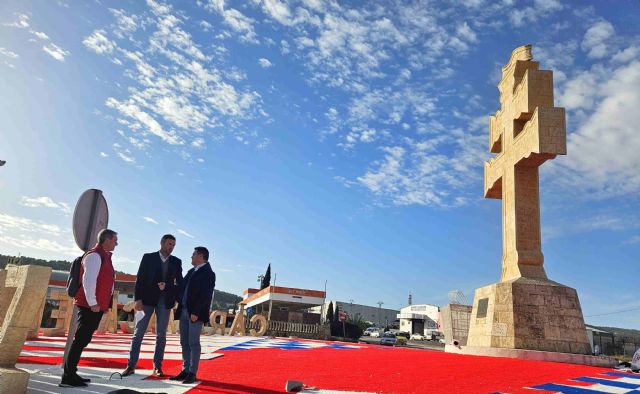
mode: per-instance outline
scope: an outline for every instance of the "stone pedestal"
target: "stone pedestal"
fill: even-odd
[[[27,388],[30,375],[28,372],[20,370],[16,368],[8,367],[0,367],[0,393],[25,393]]]
[[[549,280],[524,278],[497,283],[476,290],[471,318],[467,346],[472,347],[488,347],[512,349],[522,349],[579,354],[590,354],[591,352],[583,317],[576,290]]]
[[[38,310],[45,297],[52,268],[46,267],[27,265],[29,266],[8,266],[6,271],[0,271],[0,309],[3,313],[0,317],[1,324],[0,329],[0,393],[22,393],[26,392],[29,374],[15,368],[15,364],[27,336],[27,332],[31,329],[34,321],[34,315]]]
[[[472,310],[472,305],[454,304],[449,304],[441,309],[442,328],[445,338],[445,342],[450,345],[455,339],[459,345],[466,345],[468,336],[470,319]]]

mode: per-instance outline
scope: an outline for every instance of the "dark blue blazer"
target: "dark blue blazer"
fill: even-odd
[[[209,323],[210,308],[214,291],[216,276],[211,267],[210,263],[207,262],[196,271],[194,267],[190,269],[181,284],[178,300],[178,306],[174,317],[176,320],[180,319],[182,310],[185,306],[190,316],[192,314],[198,316],[198,321],[205,323]],[[187,296],[186,305],[181,304],[185,290],[187,290]]]
[[[135,300],[142,300],[144,305],[154,306],[158,304],[159,299],[161,292],[157,284],[163,281],[162,262],[158,252],[144,254],[138,270],[135,287]],[[183,280],[182,271],[181,260],[174,256],[169,256],[167,274],[164,280],[166,285],[164,291],[166,308],[169,309],[173,308],[178,297],[180,286]]]

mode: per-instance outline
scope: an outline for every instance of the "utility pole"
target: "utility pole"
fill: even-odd
[[[379,326],[381,326],[381,306],[385,303],[382,301],[378,301],[377,303],[379,306],[379,314],[378,318],[379,322]]]

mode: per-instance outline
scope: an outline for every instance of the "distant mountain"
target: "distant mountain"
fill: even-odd
[[[633,339],[640,344],[640,330],[634,329],[629,329],[613,327],[600,326],[596,326],[588,324],[590,326],[602,330],[613,333],[617,337],[621,337]]]
[[[212,310],[219,310],[236,309],[237,305],[242,299],[240,296],[230,293],[215,289],[214,292],[214,296],[212,304]]]
[[[34,265],[51,267],[54,270],[70,271],[69,270],[71,266],[71,262],[62,260],[46,260],[38,259],[30,257],[22,256],[18,257],[14,256],[8,256],[0,254],[0,269],[4,269],[7,264],[22,265]]]

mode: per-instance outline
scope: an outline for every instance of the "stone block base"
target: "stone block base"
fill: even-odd
[[[29,379],[30,375],[29,373],[15,368],[5,367],[0,367],[0,393],[26,393]]]
[[[612,367],[618,364],[617,360],[611,357],[605,356],[595,356],[578,354],[551,352],[517,349],[512,349],[485,347],[454,346],[449,344],[444,347],[446,352],[469,355],[513,358],[542,361],[556,362],[578,364],[601,367]]]
[[[577,293],[574,289],[549,280],[541,279],[518,278],[514,280],[493,284],[476,290],[470,324],[467,345],[471,347],[478,347],[534,350],[538,351],[580,354],[592,354]]]

